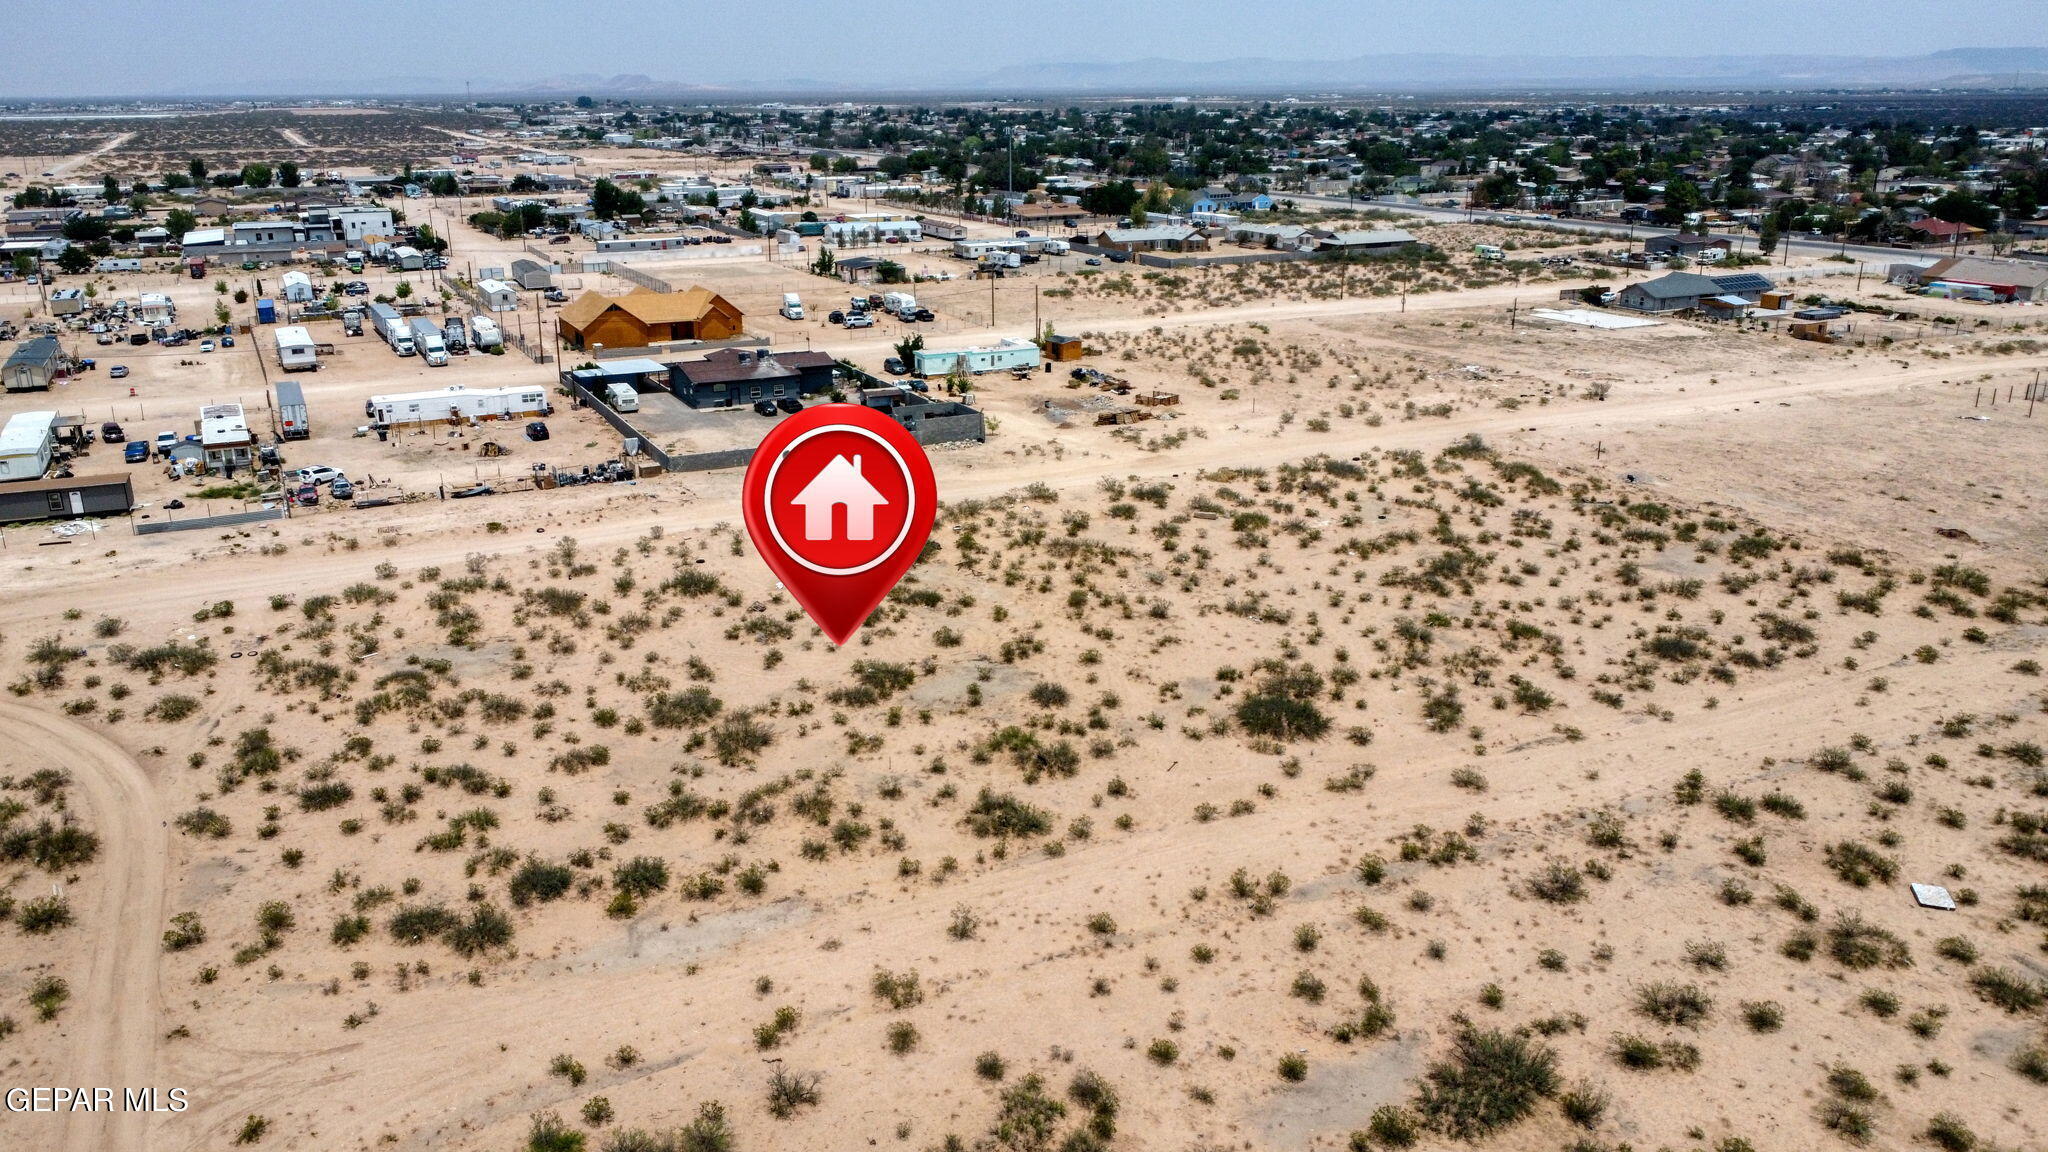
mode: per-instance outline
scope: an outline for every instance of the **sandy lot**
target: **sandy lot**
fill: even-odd
[[[946,502],[934,549],[846,651],[833,650],[775,586],[739,531],[735,472],[309,516],[258,529],[53,544],[35,527],[5,533],[0,770],[9,834],[0,987],[8,1086],[113,1083],[189,1091],[184,1113],[0,1115],[0,1131],[25,1147],[202,1149],[254,1132],[264,1148],[509,1149],[556,1122],[601,1148],[625,1130],[731,1129],[742,1148],[1284,1148],[1424,1146],[1754,1149],[1918,1146],[1941,1115],[2000,1148],[2043,1145],[2043,742],[2045,412],[1980,399],[2048,367],[2035,309],[1959,326],[1859,317],[1858,345],[1682,322],[1612,333],[1527,321],[1560,285],[1501,283],[1428,293],[1292,294],[1212,306],[1221,285],[1046,297],[1077,277],[1047,267],[1001,284],[991,327],[984,283],[933,285],[944,338],[982,339],[1047,321],[1085,336],[1089,366],[1180,395],[1168,418],[1111,428],[1045,414],[1104,394],[1060,376],[976,381],[991,440],[932,453]],[[534,381],[553,370],[510,355],[424,370],[363,337],[304,380],[320,434],[290,452],[419,491],[478,462],[465,437],[351,438],[364,395],[435,383]],[[175,420],[211,397],[259,397],[264,371],[241,349],[132,358],[135,399],[101,376],[58,393],[59,404]],[[877,366],[897,336],[767,319],[784,282],[827,300],[829,283],[762,262],[692,268],[772,332]],[[610,452],[609,428],[563,415],[548,445],[515,444],[503,468]],[[1946,884],[1961,908],[1917,908],[1906,883]],[[1855,294],[1854,271],[1813,266],[1826,292]],[[93,853],[59,834],[67,817],[99,837]],[[211,309],[211,284],[191,284],[180,306]]]

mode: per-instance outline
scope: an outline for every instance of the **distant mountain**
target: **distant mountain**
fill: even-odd
[[[1380,53],[1341,59],[1237,58],[1201,61],[1154,58],[1120,61],[1019,62],[987,70],[960,68],[878,78],[884,72],[863,70],[846,76],[670,80],[639,74],[576,73],[522,80],[442,74],[349,78],[301,72],[290,89],[230,94],[202,81],[137,96],[388,96],[461,94],[557,99],[586,94],[648,100],[742,100],[786,96],[802,99],[869,96],[1099,95],[1104,96],[1303,95],[1333,93],[1561,90],[1616,93],[1897,88],[2048,88],[2048,47],[1965,47],[1899,57],[1798,54],[1609,55],[1591,56]]]
[[[1912,57],[1862,57],[1786,55],[1612,56],[1482,56],[1443,54],[1375,54],[1340,60],[1286,60],[1247,58],[1200,62],[1154,59],[1114,63],[1059,63],[1010,66],[961,82],[975,88],[1024,92],[1134,92],[1190,94],[1258,92],[1558,88],[1635,91],[1680,89],[2038,85],[2048,83],[2048,48],[1963,48]]]

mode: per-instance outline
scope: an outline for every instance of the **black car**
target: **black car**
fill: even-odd
[[[930,322],[935,320],[935,315],[929,308],[919,307],[916,311],[916,319],[920,322]]]
[[[845,314],[843,311],[835,310],[830,312],[827,319],[830,324],[837,325],[842,325],[845,320]]]
[[[754,403],[753,408],[759,415],[770,417],[776,416],[778,410],[776,404],[772,401],[764,399]]]
[[[779,399],[776,403],[783,412],[793,414],[801,412],[803,408],[801,401],[794,397],[785,397]]]
[[[1109,253],[1108,259],[1113,263],[1120,264],[1130,261],[1130,257],[1127,253],[1119,251]]]
[[[550,435],[547,425],[540,421],[531,421],[526,427],[525,432],[526,438],[530,441],[544,441],[549,439]]]
[[[125,433],[122,427],[117,422],[109,421],[102,424],[100,432],[101,441],[105,443],[118,443],[126,440]]]
[[[903,360],[893,356],[885,359],[883,367],[887,374],[899,376],[908,374],[908,369]]]

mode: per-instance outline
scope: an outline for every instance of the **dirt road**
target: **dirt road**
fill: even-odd
[[[1219,467],[1270,467],[1319,453],[1339,457],[1392,448],[1438,449],[1470,431],[1494,439],[1585,429],[1652,425],[1675,419],[1701,419],[1743,405],[1820,401],[1932,383],[1957,374],[1954,365],[1934,364],[1887,371],[1865,369],[1820,379],[1766,379],[1720,385],[1710,393],[1666,394],[1511,411],[1487,410],[1385,427],[1344,427],[1328,435],[1194,441],[1177,450],[1107,462],[1099,455],[1037,460],[1026,475],[1013,467],[980,469],[981,453],[934,456],[948,501],[1000,496],[1035,481],[1059,488],[1087,488],[1105,475],[1168,475]],[[145,543],[129,537],[109,554],[66,566],[41,566],[13,573],[16,594],[0,605],[0,625],[46,618],[56,606],[121,615],[149,610],[149,605],[192,600],[196,594],[181,580],[137,588],[137,578],[166,567],[190,565],[193,548],[218,542],[156,538]],[[681,507],[666,499],[611,512],[572,533],[585,546],[623,545],[657,524],[673,534],[739,521],[736,493],[739,472],[693,473],[687,483],[700,499]],[[371,561],[363,553],[343,552],[272,559],[241,555],[231,567],[208,574],[208,597],[259,600],[283,588],[316,588],[357,578]],[[454,520],[452,504],[392,526],[422,537],[377,557],[412,566],[457,564],[471,551],[506,551],[519,536],[490,536],[481,530],[482,515]],[[2000,369],[2015,372],[2048,365],[2048,357],[2012,357]],[[551,547],[554,535],[526,536],[529,546]]]
[[[160,1014],[159,945],[168,863],[168,830],[154,786],[134,760],[111,741],[75,723],[11,701],[0,701],[0,738],[69,772],[91,812],[92,825],[101,838],[101,854],[94,867],[98,887],[79,914],[93,937],[90,969],[64,1018],[71,1046],[62,1085],[73,1087],[143,1088],[154,1085]],[[78,1152],[125,1152],[146,1147],[148,1113],[68,1112],[48,1120],[45,1137],[61,1131],[60,1142],[37,1141],[34,1146]]]

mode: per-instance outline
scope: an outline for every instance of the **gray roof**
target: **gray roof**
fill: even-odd
[[[1340,246],[1382,246],[1415,243],[1416,239],[1413,235],[1398,229],[1381,230],[1343,231],[1319,233],[1318,238],[1323,242]]]
[[[62,358],[62,351],[58,341],[51,337],[39,337],[21,343],[8,358],[5,366],[12,367],[26,365],[51,366]]]
[[[1721,292],[1729,293],[1764,292],[1773,289],[1774,285],[1772,281],[1762,275],[1754,273],[1734,273],[1709,277]]]
[[[1722,287],[1711,278],[1693,273],[1675,272],[1635,286],[1638,291],[1653,298],[1662,300],[1712,296],[1720,294]]]
[[[1105,234],[1113,243],[1123,243],[1186,240],[1199,234],[1198,230],[1193,228],[1169,226],[1154,226],[1156,227],[1105,230]]]

